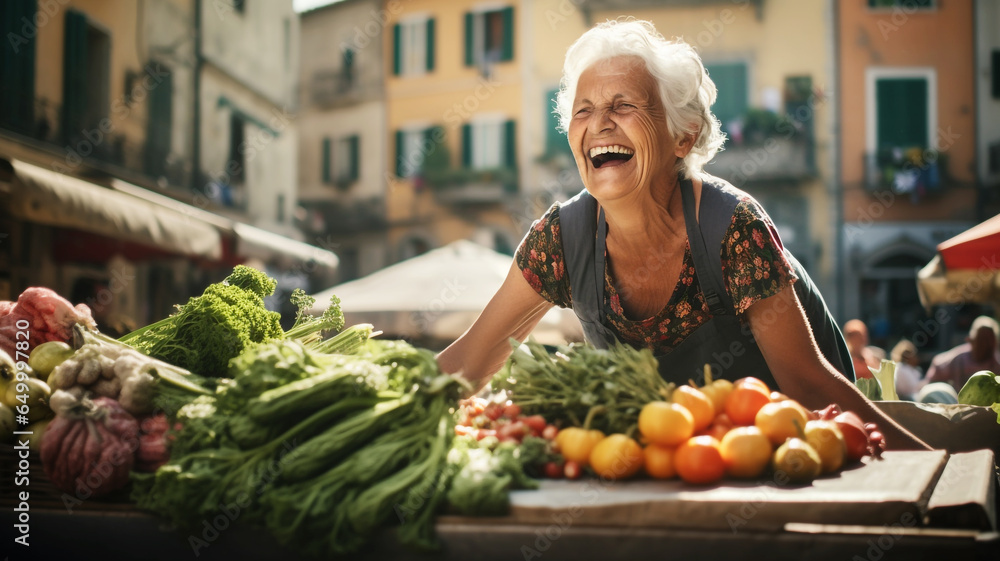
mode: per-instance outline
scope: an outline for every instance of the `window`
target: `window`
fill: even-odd
[[[230,140],[229,155],[227,163],[225,167],[226,171],[229,175],[229,184],[242,183],[245,179],[245,149],[244,145],[245,133],[245,122],[241,115],[234,112],[230,118]]]
[[[341,73],[342,79],[341,90],[347,90],[353,85],[355,77],[355,53],[353,49],[349,48],[344,48],[342,55],[342,71]]]
[[[0,114],[0,127],[7,127],[22,133],[32,133],[35,126],[34,113],[36,50],[36,34],[23,35],[24,21],[34,21],[38,11],[36,0],[9,0],[3,4],[3,17],[0,17],[0,37],[4,37],[4,43],[0,50],[0,107],[4,107]],[[44,139],[43,128],[38,126],[37,134]],[[71,10],[67,12],[67,19],[70,13],[76,13]],[[7,86],[16,83],[16,88]]]
[[[899,7],[905,9],[933,9],[935,6],[935,0],[867,0],[869,9],[881,9]]]
[[[559,118],[555,111],[556,107],[555,99],[559,89],[553,89],[546,92],[546,104],[547,112],[545,117],[546,129],[545,152],[547,156],[551,156],[559,154],[566,154],[571,156],[571,151],[566,134],[558,129],[559,123]]]
[[[994,99],[1000,99],[1000,50],[993,50],[991,54],[991,94]]]
[[[398,177],[409,178],[418,174],[421,170],[425,157],[431,150],[434,145],[435,127],[416,127],[396,131],[396,173]]]
[[[359,159],[360,137],[356,134],[335,139],[323,138],[322,177],[324,184],[335,184],[340,187],[346,187],[359,179]]]
[[[707,63],[705,67],[710,77],[717,87],[718,95],[715,103],[712,107],[712,111],[722,124],[723,131],[733,132],[733,128],[739,126],[738,122],[746,115],[749,105],[748,69],[745,62],[732,62],[730,63]]]
[[[418,76],[434,70],[434,48],[435,26],[434,19],[424,17],[399,23],[394,26],[394,74],[402,76]]]
[[[870,68],[867,73],[867,104],[872,110],[867,120],[867,146],[869,152],[916,148],[935,148],[932,137],[936,127],[936,82],[934,70],[909,68],[893,69]]]
[[[465,13],[465,66],[479,66],[487,71],[492,63],[513,60],[514,46],[513,31],[513,8],[509,7],[497,10]]]
[[[506,168],[516,167],[515,140],[515,122],[511,120],[482,120],[469,124],[463,125],[462,132],[463,151],[463,166],[479,170]]]
[[[155,177],[167,174],[167,163],[171,149],[172,135],[172,104],[173,88],[172,79],[173,75],[170,68],[153,59],[149,65],[163,74],[162,81],[154,88],[150,89],[149,94],[146,143],[144,147],[145,169],[146,173]]]
[[[111,38],[105,31],[94,26],[82,12],[67,9],[64,40],[63,103],[62,113],[63,121],[63,133],[67,142],[75,143],[85,131],[100,127],[101,121],[108,117],[110,105],[110,60]],[[95,146],[95,156],[102,156],[107,145]]]

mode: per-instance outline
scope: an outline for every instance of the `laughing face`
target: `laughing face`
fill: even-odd
[[[578,82],[568,132],[568,136],[580,174],[587,189],[598,198],[609,200],[645,190],[664,181],[673,181],[675,162],[689,152],[690,144],[685,138],[678,144],[668,130],[665,113],[656,82],[646,69],[641,59],[630,56],[621,56],[599,61],[582,73]]]

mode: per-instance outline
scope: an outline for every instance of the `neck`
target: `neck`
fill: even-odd
[[[665,243],[671,240],[683,240],[686,235],[680,184],[676,176],[671,175],[669,180],[648,189],[643,189],[624,198],[603,204],[608,225],[608,239],[609,249],[614,248],[631,252],[647,252],[651,242]]]

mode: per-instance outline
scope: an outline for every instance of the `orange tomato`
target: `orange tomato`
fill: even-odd
[[[713,403],[703,392],[689,385],[680,385],[674,391],[671,397],[672,401],[685,407],[692,414],[694,421],[694,429],[696,432],[704,429],[711,423],[716,413]]]
[[[745,426],[753,424],[758,411],[766,404],[770,402],[770,392],[764,383],[754,378],[745,378],[735,383],[732,391],[727,398],[725,404],[725,412],[735,425]]]
[[[755,377],[749,376],[739,379],[734,382],[734,386],[744,386],[748,385],[753,386],[759,388],[763,390],[770,395],[771,389],[767,386],[765,382]]]
[[[761,474],[770,462],[773,451],[773,446],[766,436],[755,426],[734,427],[723,437],[720,443],[720,452],[726,467],[727,474],[736,478],[754,478]]]
[[[643,464],[645,472],[651,477],[659,479],[668,479],[676,477],[677,473],[674,464],[675,449],[654,444],[650,444],[643,449]]]
[[[638,429],[647,442],[667,446],[675,446],[691,437],[694,431],[694,419],[690,411],[682,405],[672,402],[654,401],[645,405],[640,412],[638,419]]]
[[[789,438],[800,436],[809,419],[809,412],[795,400],[785,400],[776,402],[771,402],[762,406],[755,416],[754,425],[776,446],[780,445]]]
[[[770,394],[770,398],[772,402],[776,402],[783,401],[791,399],[786,395],[780,392],[776,391],[772,391]]]
[[[596,430],[589,430],[577,427],[570,427],[560,431],[557,435],[556,440],[560,453],[566,460],[573,461],[585,466],[588,462],[593,448],[606,437],[603,432]]]
[[[596,444],[590,454],[590,466],[597,475],[612,480],[625,479],[633,476],[642,468],[644,455],[641,447],[635,440],[623,434],[611,434]]]
[[[716,415],[724,410],[724,405],[725,401],[733,387],[733,382],[725,379],[721,379],[713,380],[710,365],[705,365],[704,372],[704,385],[698,389],[708,397],[713,404]]]
[[[698,435],[707,435],[712,436],[721,441],[725,435],[734,425],[727,415],[723,412],[716,415],[711,424],[704,430],[698,433]]]
[[[674,466],[679,476],[686,482],[696,484],[707,484],[720,480],[725,474],[725,464],[721,455],[719,441],[711,436],[697,436],[689,439],[677,447],[675,453]]]

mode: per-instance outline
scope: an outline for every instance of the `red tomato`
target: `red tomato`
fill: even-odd
[[[507,403],[504,407],[503,412],[503,416],[513,420],[517,418],[521,413],[522,411],[520,406],[516,404],[512,403]]]
[[[496,436],[502,441],[507,441],[512,440],[518,442],[530,431],[523,421],[516,421],[499,427],[496,432]]]
[[[562,464],[556,462],[550,461],[545,464],[544,469],[545,476],[552,479],[558,479],[564,477],[564,468]]]
[[[554,440],[558,433],[558,428],[554,425],[548,425],[542,430],[541,436],[547,440]]]
[[[565,462],[564,467],[564,474],[567,479],[573,480],[577,479],[581,476],[582,470],[580,464],[574,461],[570,460]]]
[[[501,417],[504,413],[505,406],[502,404],[494,402],[490,402],[485,406],[483,414],[491,420],[495,421]]]
[[[523,419],[523,422],[530,428],[532,432],[539,434],[546,429],[547,423],[543,416],[539,415],[531,415]]]

